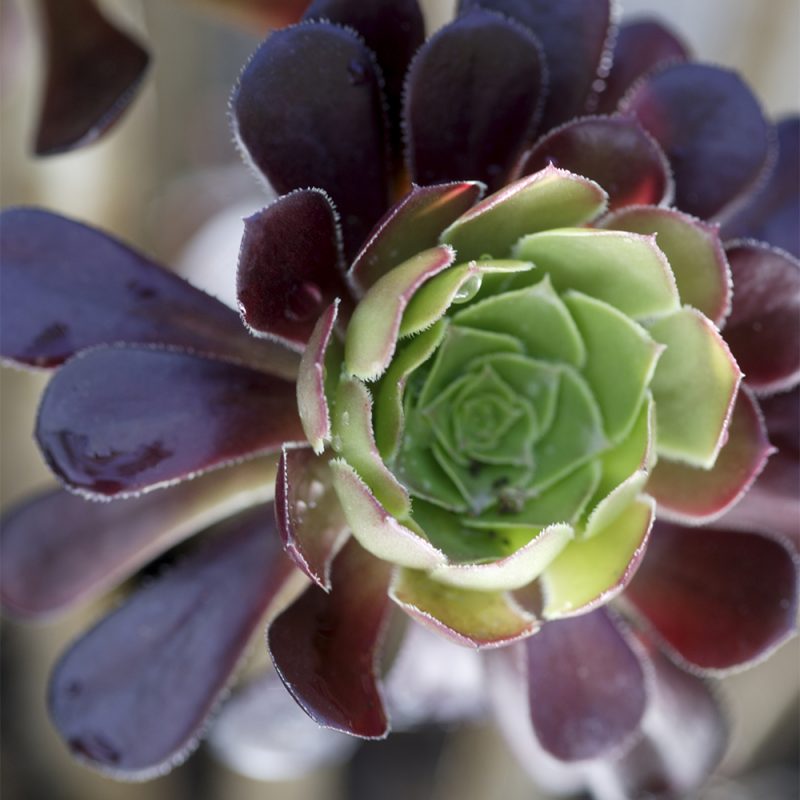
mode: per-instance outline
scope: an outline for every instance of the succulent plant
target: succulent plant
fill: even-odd
[[[235,130],[247,159],[281,196],[245,222],[238,269],[238,315],[103,233],[43,211],[19,208],[3,212],[3,357],[21,365],[58,368],[42,399],[35,435],[46,460],[70,491],[104,503],[52,492],[10,513],[3,531],[2,596],[4,607],[25,617],[51,613],[111,586],[181,539],[245,507],[179,566],[141,589],[76,643],[54,671],[49,697],[53,720],[77,757],[109,773],[146,778],[186,755],[265,615],[272,663],[296,701],[319,724],[370,739],[389,732],[379,664],[405,614],[457,642],[486,650],[487,690],[510,744],[536,774],[589,785],[598,796],[637,796],[654,784],[686,792],[713,770],[725,745],[724,719],[702,677],[753,662],[795,632],[797,558],[783,537],[795,535],[796,405],[800,358],[796,338],[800,269],[792,253],[745,238],[757,234],[789,250],[797,247],[797,186],[786,181],[796,151],[797,119],[781,122],[776,155],[769,125],[742,79],[723,69],[691,63],[678,38],[654,22],[631,24],[614,40],[609,3],[598,0],[464,0],[456,19],[427,41],[417,4],[315,0],[302,23],[271,34],[245,67],[231,103]],[[272,510],[269,457],[280,450]],[[691,737],[675,726],[681,716],[692,719]]]

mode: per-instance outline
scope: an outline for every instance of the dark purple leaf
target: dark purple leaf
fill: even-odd
[[[121,582],[173,544],[226,516],[236,509],[268,499],[273,475],[272,465],[259,460],[252,461],[188,481],[161,492],[109,503],[88,501],[62,490],[49,491],[13,508],[3,518],[0,527],[0,600],[6,612],[25,618],[44,617],[67,609],[76,603],[90,599]]]
[[[605,81],[605,88],[599,98],[598,110],[609,113],[614,111],[625,94],[639,79],[658,66],[670,62],[675,63],[687,60],[689,56],[688,48],[675,33],[656,20],[642,19],[622,25],[618,30],[613,51],[613,60],[611,70]]]
[[[123,778],[153,777],[185,757],[196,744],[198,734],[242,658],[269,605],[294,569],[280,549],[269,504],[229,520],[210,543],[139,591],[75,643],[56,666],[50,682],[49,701],[51,717],[73,754],[96,768]]]
[[[645,648],[650,666],[651,695],[643,725],[643,738],[610,767],[616,796],[636,798],[679,798],[695,796],[695,791],[712,772],[724,754],[728,738],[725,717],[715,696],[704,681],[679,669],[650,642],[639,638]],[[609,774],[601,771],[604,778]]]
[[[399,147],[401,143],[400,117],[403,86],[406,70],[413,55],[426,39],[424,21],[417,0],[392,0],[391,4],[382,0],[313,0],[304,18],[312,20],[326,20],[355,29],[363,38],[366,44],[375,54],[383,75],[395,146]]]
[[[36,155],[52,155],[65,152],[91,143],[104,134],[119,118],[133,99],[146,71],[149,59],[147,52],[137,43],[103,17],[91,0],[39,0],[47,61],[43,103],[37,128],[35,148]]]
[[[543,96],[543,68],[539,46],[530,33],[521,26],[493,13],[476,8],[443,28],[420,49],[409,70],[404,111],[408,146],[407,159],[412,179],[423,184],[460,180],[481,180],[493,191],[505,183],[512,167],[530,138],[539,115]]]
[[[297,358],[283,348],[256,340],[247,334],[235,312],[118,241],[97,230],[45,211],[21,208],[7,210],[0,215],[0,266],[3,290],[0,294],[0,348],[3,358],[22,364],[43,367],[57,366],[80,350],[100,344],[124,343],[164,345],[210,355],[290,375]]]
[[[120,347],[91,349],[70,361],[51,380],[42,398],[36,430],[37,440],[50,467],[69,486],[84,493],[105,496],[124,495],[159,486],[251,456],[278,449],[284,442],[305,441],[296,407],[295,386],[290,382],[236,365],[185,354],[164,351]]]
[[[636,121],[626,117],[587,117],[567,123],[541,138],[525,155],[515,173],[526,175],[539,171],[549,163],[596,181],[608,193],[611,210],[630,205],[658,205],[672,194],[672,182],[669,165],[661,149]]]
[[[329,193],[341,216],[345,255],[351,259],[369,231],[388,207],[389,189],[388,143],[380,82],[372,54],[352,31],[328,23],[316,22],[295,26],[271,34],[255,53],[242,74],[232,100],[234,128],[246,152],[279,194],[313,185]]]
[[[747,384],[757,392],[771,393],[791,388],[800,378],[800,262],[785,253],[756,242],[739,242],[726,248],[734,286],[732,309],[725,328],[724,336],[746,377]]]
[[[722,225],[723,238],[753,238],[781,248],[800,259],[800,190],[797,185],[800,172],[800,117],[794,116],[783,120],[776,125],[778,152],[774,166],[764,185],[758,188],[750,195],[742,208],[729,220]]]
[[[274,620],[268,630],[268,646],[275,666],[285,685],[301,706],[318,724],[365,738],[382,738],[387,734],[389,726],[376,673],[379,666],[377,658],[391,609],[387,594],[392,568],[389,563],[375,559],[352,538],[333,561],[331,579],[332,589],[329,594],[316,585],[310,586],[299,599]]]
[[[611,3],[606,0],[484,0],[460,0],[459,8],[462,13],[472,8],[480,7],[499,12],[518,21],[529,28],[543,47],[550,87],[540,130],[546,131],[585,112],[594,82],[598,76],[609,39],[611,26]]]
[[[337,297],[347,298],[349,293],[343,278],[339,237],[335,212],[327,196],[318,190],[297,190],[282,197],[263,210],[245,220],[245,231],[240,250],[237,279],[238,301],[244,321],[256,333],[275,337],[293,347],[304,347],[322,310]]]
[[[669,65],[649,75],[628,94],[622,104],[623,110],[634,115],[662,146],[674,170],[675,182],[675,204],[680,209],[704,219],[715,217],[726,210],[757,183],[769,161],[770,153],[770,128],[753,93],[736,73],[715,66],[696,64]]]
[[[736,398],[727,433],[727,441],[720,451],[713,467],[708,470],[660,457],[647,484],[646,490],[658,503],[659,511],[671,513],[673,517],[695,524],[718,517],[740,499],[763,468],[771,451],[765,427],[757,403],[745,386],[741,387]]]
[[[776,540],[759,535],[709,529],[695,530],[657,521],[644,560],[625,595],[650,622],[666,643],[691,665],[704,669],[719,670],[747,664],[775,647],[795,631],[797,608],[797,566],[790,551]]]
[[[303,572],[325,590],[330,590],[330,566],[335,556],[341,548],[350,532],[331,480],[328,455],[318,457],[311,449],[284,448],[279,464],[275,488],[275,504],[277,524],[286,552]]]
[[[475,182],[448,183],[424,187],[416,186],[398,203],[391,208],[373,231],[351,267],[350,274],[360,288],[366,290],[391,269],[421,252],[437,245],[442,231],[474,205],[481,195],[481,185]]]
[[[598,757],[618,748],[636,733],[645,709],[647,694],[643,669],[639,659],[611,617],[602,609],[578,617],[546,623],[539,632],[519,645],[525,652],[527,668],[531,720],[538,739],[543,748],[558,759],[572,761]]]

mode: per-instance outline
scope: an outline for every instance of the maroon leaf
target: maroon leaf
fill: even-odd
[[[661,149],[636,121],[626,117],[587,117],[567,123],[551,132],[541,139],[525,155],[514,174],[527,175],[543,169],[549,163],[596,181],[608,193],[610,209],[639,204],[656,205],[667,199],[672,193],[672,182],[669,165]]]
[[[287,688],[303,708],[318,724],[365,738],[382,738],[387,734],[389,726],[376,673],[384,629],[389,618],[391,605],[386,594],[391,574],[391,564],[373,558],[352,538],[333,562],[331,578],[332,590],[329,594],[314,584],[292,605],[273,621],[268,632],[268,646],[276,669]]]
[[[724,224],[722,230],[724,238],[755,238],[783,249],[800,259],[800,194],[797,177],[800,172],[800,117],[794,116],[783,120],[776,125],[778,152],[774,167],[765,183],[749,196],[743,208]]]
[[[326,195],[317,189],[297,190],[284,196],[265,209],[245,220],[245,231],[240,250],[237,279],[238,301],[244,321],[255,333],[273,336],[293,347],[304,347],[322,310],[337,297],[349,297],[349,292],[343,280],[339,236],[335,211]]]
[[[40,0],[41,19],[47,56],[47,69],[43,103],[37,128],[35,151],[37,155],[55,155],[90,144],[110,129],[131,103],[146,71],[149,59],[147,52],[129,36],[117,28],[102,16],[91,0]]]
[[[349,536],[349,529],[332,483],[329,468],[330,455],[318,456],[310,449],[284,448],[279,464],[275,488],[275,506],[278,529],[288,555],[305,574],[326,591],[330,590],[330,564]]]
[[[715,66],[695,64],[669,65],[651,74],[627,95],[621,106],[624,111],[634,114],[664,149],[674,170],[676,204],[678,208],[705,219],[719,215],[756,184],[768,162],[770,154],[770,130],[754,95],[737,74]]]
[[[611,775],[615,789],[614,797],[694,797],[694,792],[712,772],[724,754],[727,742],[727,725],[720,705],[703,680],[679,669],[650,642],[639,637],[645,647],[650,664],[651,694],[643,725],[643,739],[611,766]],[[601,775],[607,778],[609,774],[601,769]]]
[[[609,0],[538,0],[460,0],[459,7],[462,13],[477,6],[499,12],[520,22],[530,30],[541,44],[545,57],[550,87],[540,129],[546,131],[584,112],[595,81],[599,74],[610,36],[611,24],[611,5]]]
[[[785,253],[756,242],[740,242],[729,246],[726,250],[731,269],[734,288],[732,309],[725,328],[725,338],[744,373],[748,385],[757,392],[771,393],[791,388],[800,378],[800,262]]]
[[[278,449],[284,442],[305,440],[297,413],[294,384],[244,367],[186,354],[134,348],[96,348],[74,358],[58,372],[47,387],[40,406],[35,436],[51,468],[70,487],[89,495],[124,495],[168,484],[246,457]]]
[[[326,20],[353,28],[362,36],[366,44],[375,54],[383,76],[395,143],[400,146],[400,110],[404,79],[407,67],[417,49],[423,44],[425,37],[424,21],[417,0],[394,0],[390,3],[380,0],[313,0],[304,19],[315,20]]]
[[[759,535],[709,529],[695,530],[661,522],[654,527],[647,553],[640,568],[625,595],[650,622],[666,643],[691,665],[704,669],[721,670],[751,662],[774,648],[794,632],[797,609],[797,566],[790,551],[776,540]]]
[[[481,180],[493,191],[505,183],[513,165],[530,138],[541,108],[543,93],[543,66],[538,44],[527,29],[488,11],[477,9],[461,16],[443,28],[420,49],[409,70],[404,109],[408,146],[407,159],[412,178],[422,184],[456,180]]]
[[[161,493],[150,493],[141,497],[108,503],[91,502],[62,490],[48,491],[14,508],[3,517],[0,527],[0,600],[5,611],[24,618],[36,618],[51,615],[94,597],[123,581],[143,565],[177,542],[240,508],[269,499],[273,468],[261,460],[253,461],[177,485]]]
[[[167,767],[184,759],[197,743],[197,735],[232,676],[269,605],[293,570],[281,551],[269,506],[261,506],[229,521],[208,545],[134,594],[126,603],[78,640],[56,665],[49,688],[49,706],[52,719],[74,755],[96,768],[120,777],[144,779],[161,773]]]
[[[350,269],[350,274],[360,289],[366,290],[388,271],[421,252],[437,245],[442,231],[474,205],[481,195],[481,185],[476,182],[448,183],[424,187],[416,186],[398,203],[391,208],[375,227]]]
[[[598,757],[618,748],[635,734],[645,709],[647,694],[643,669],[639,659],[609,614],[601,609],[578,617],[546,623],[536,635],[525,640],[519,647],[524,648],[527,666],[531,721],[539,742],[546,751],[561,760],[572,761]]]
[[[689,56],[688,48],[675,33],[656,20],[643,19],[622,25],[618,30],[613,52],[613,60],[611,70],[605,81],[605,88],[599,98],[598,110],[609,113],[615,110],[619,102],[636,81],[658,66],[670,62],[674,63],[687,60]]]
[[[738,393],[728,429],[728,437],[712,468],[708,470],[661,458],[657,463],[647,484],[646,491],[657,501],[659,510],[692,524],[717,518],[740,499],[763,468],[772,450],[757,403],[743,386]]]
[[[380,81],[371,53],[355,33],[330,23],[316,22],[295,26],[273,33],[257,50],[243,72],[232,99],[233,123],[243,148],[279,194],[318,185],[330,195],[341,216],[345,255],[351,259],[370,229],[387,208],[389,195],[387,138]]]
[[[0,347],[3,357],[17,363],[42,367],[57,366],[80,350],[100,344],[124,343],[165,345],[214,356],[290,375],[296,357],[275,345],[259,342],[247,335],[234,311],[102,232],[43,210],[9,209],[0,215],[0,256],[3,290],[0,294]]]

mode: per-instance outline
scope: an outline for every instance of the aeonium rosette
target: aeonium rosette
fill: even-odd
[[[319,539],[319,520],[308,516],[326,482],[332,485],[351,534],[374,556],[398,566],[389,592],[409,614],[469,644],[497,644],[535,632],[540,620],[584,612],[611,599],[629,581],[642,556],[655,511],[646,485],[658,456],[709,470],[722,446],[741,373],[712,321],[696,308],[681,303],[680,282],[654,236],[613,229],[631,215],[607,217],[600,228],[586,227],[606,210],[607,194],[591,180],[551,167],[513,183],[460,214],[452,208],[479,191],[474,183],[418,188],[385,219],[353,263],[348,278],[360,297],[354,308],[334,302],[317,321],[301,363],[297,390],[302,423],[318,459],[301,450],[285,449],[278,484],[284,538],[299,565],[321,584],[326,579],[305,554]],[[686,286],[687,293],[722,312],[726,286],[715,295],[708,286],[725,283],[708,241],[692,258],[713,273],[705,287]],[[640,206],[638,215],[655,215],[652,226],[670,225],[697,239],[698,223],[674,212]],[[538,587],[542,596],[534,612],[530,591]]]

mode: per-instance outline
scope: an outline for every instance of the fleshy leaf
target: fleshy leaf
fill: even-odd
[[[351,539],[332,563],[330,594],[313,584],[287,609],[272,622],[267,633],[268,647],[276,670],[289,691],[310,717],[320,725],[364,738],[382,738],[388,733],[389,725],[378,680],[378,656],[391,609],[387,595],[392,570],[390,565],[373,558]]]
[[[477,6],[497,11],[519,21],[534,33],[544,51],[550,88],[541,129],[547,130],[580,114],[585,108],[595,81],[601,71],[611,29],[611,3],[607,0],[559,0],[556,4],[546,0],[460,0],[459,9],[463,12]]]
[[[445,561],[445,556],[418,533],[399,522],[380,504],[352,467],[342,461],[336,460],[331,463],[334,486],[353,535],[365,549],[378,558],[397,564],[414,568],[429,569]]]
[[[446,636],[461,644],[480,648],[500,646],[529,635],[537,630],[539,624],[534,617],[515,604],[507,593],[476,591],[447,586],[431,579],[425,573],[414,570],[403,569],[398,571],[390,590],[390,597],[411,617],[438,633]]]
[[[341,348],[335,334],[335,324],[338,313],[338,301],[334,301],[318,319],[301,359],[297,380],[297,405],[305,436],[316,453],[320,454],[331,435],[330,403],[333,398],[328,396],[331,392],[329,385],[334,379],[338,379],[340,370]]]
[[[735,289],[733,305],[725,330],[725,338],[743,371],[748,385],[758,393],[772,393],[789,389],[800,380],[800,262],[787,254],[756,242],[740,242],[727,247]]]
[[[698,309],[718,325],[722,324],[730,309],[731,297],[731,275],[727,259],[720,242],[717,228],[673,209],[640,207],[621,210],[604,219],[600,225],[604,228],[629,231],[641,234],[656,234],[658,246],[665,254],[675,277],[681,301]]]
[[[513,165],[532,135],[541,109],[544,84],[541,51],[530,31],[499,15],[477,9],[459,17],[441,29],[420,48],[410,67],[406,85],[404,112],[407,143],[407,161],[412,178],[424,184],[450,180],[481,180],[493,191],[504,184]]]
[[[640,494],[647,481],[648,473],[643,470],[638,470],[621,482],[596,505],[589,515],[584,533],[584,537],[588,539],[610,528],[620,516],[625,514],[630,506]]]
[[[4,358],[21,364],[42,367],[57,366],[79,351],[97,345],[118,343],[162,345],[207,354],[291,376],[297,357],[280,347],[255,340],[245,332],[236,313],[216,300],[102,232],[49,212],[37,209],[19,208],[5,210],[0,217],[0,258],[3,288],[0,298],[0,351]]]
[[[560,292],[573,289],[610,304],[629,316],[643,318],[672,311],[678,308],[678,294],[669,265],[652,237],[624,232],[577,229],[548,230],[526,236],[512,249],[514,257],[530,260],[536,264],[537,272],[549,274],[555,289]]]
[[[634,502],[607,527],[590,538],[572,541],[542,576],[545,599],[544,616],[549,619],[575,615],[605,603],[624,589],[633,576],[644,554],[649,532],[654,518],[654,502],[644,497]]]
[[[432,356],[441,342],[447,325],[446,321],[441,320],[432,327],[399,346],[389,367],[376,388],[374,394],[374,411],[373,418],[376,443],[381,456],[386,460],[394,454],[399,444],[404,422],[403,417],[403,395],[408,378],[415,370]]]
[[[636,577],[627,589],[626,596],[646,617],[666,643],[691,665],[704,669],[717,670],[747,664],[775,648],[796,630],[797,598],[797,563],[790,551],[778,541],[760,535],[708,529],[694,530],[659,522],[653,530],[646,556]]]
[[[544,136],[525,154],[515,172],[523,176],[545,168],[549,163],[597,182],[608,193],[610,209],[637,204],[658,204],[671,198],[673,189],[670,168],[663,151],[635,120],[621,116],[613,117],[585,117],[567,123]]]
[[[337,389],[332,429],[332,442],[334,450],[350,465],[367,485],[371,492],[390,514],[396,517],[404,517],[410,512],[409,494],[383,462],[376,445],[372,428],[372,399],[366,386],[356,379],[343,376]]]
[[[647,490],[658,502],[660,513],[694,524],[710,521],[721,515],[739,500],[763,468],[768,456],[772,451],[760,412],[745,385],[738,392],[727,433],[727,438],[712,468],[707,470],[672,461],[665,458],[659,459],[648,482]]]
[[[742,195],[754,186],[768,162],[770,149],[770,130],[756,99],[749,88],[736,73],[710,65],[692,63],[670,65],[653,73],[634,87],[621,103],[624,112],[633,113],[664,149],[674,171],[675,183],[675,203],[678,208],[704,219],[716,216],[727,209]]]
[[[532,286],[491,296],[454,314],[454,322],[459,325],[489,332],[502,333],[518,339],[523,346],[526,354],[534,358],[573,365],[578,368],[583,367],[586,357],[586,349],[580,333],[567,307],[552,287],[548,275]]]
[[[715,327],[703,314],[689,307],[685,307],[647,325],[653,339],[667,346],[656,367],[651,387],[657,410],[657,450],[660,455],[706,469],[712,466],[725,439],[727,427],[741,377],[741,373],[726,344]]]
[[[394,0],[390,5],[380,0],[360,0],[356,3],[345,0],[313,0],[304,16],[304,20],[324,20],[351,28],[358,32],[375,55],[380,66],[389,108],[389,113],[396,145],[400,145],[400,113],[402,90],[407,67],[413,55],[426,39],[424,21],[417,0]]]
[[[274,472],[273,464],[257,459],[168,488],[162,492],[110,503],[91,502],[62,490],[52,490],[28,500],[5,514],[0,525],[0,600],[5,611],[21,618],[48,617],[93,598],[127,578],[143,565],[177,542],[242,508],[269,500]]]
[[[465,213],[442,233],[441,241],[454,247],[460,261],[485,258],[487,254],[501,259],[511,254],[512,248],[522,236],[539,231],[583,224],[592,220],[606,208],[607,196],[601,187],[587,179],[549,165],[539,172],[516,181],[491,195]]]
[[[598,109],[605,113],[613,112],[624,95],[638,80],[661,64],[682,62],[688,59],[689,53],[687,47],[674,33],[657,20],[641,19],[621,25],[617,32],[613,53],[613,58],[610,72],[605,79],[605,87],[599,98]]]
[[[642,722],[642,735],[639,741],[605,770],[599,770],[599,786],[608,785],[610,770],[612,784],[623,797],[645,797],[652,794],[675,797],[692,796],[718,765],[726,749],[728,734],[726,718],[714,691],[701,679],[678,667],[655,646],[653,642],[638,635],[639,643],[646,648],[645,654],[648,664],[649,692],[647,712]]]
[[[99,11],[92,0],[42,0],[40,6],[47,60],[47,74],[35,145],[36,155],[56,155],[90,144],[108,131],[125,111],[135,96],[148,66],[149,58],[147,51],[127,34],[110,23]]]
[[[621,440],[633,425],[663,348],[654,342],[643,328],[612,306],[581,293],[568,291],[564,298],[586,347],[586,361],[581,373],[589,385],[602,415],[606,434],[613,443]]]
[[[420,253],[389,272],[375,283],[356,307],[347,329],[345,344],[345,365],[350,374],[366,380],[378,379],[388,366],[395,351],[403,312],[414,294],[424,282],[453,264],[454,254],[452,248],[440,246]]]
[[[162,486],[249,457],[279,449],[282,443],[303,440],[302,428],[297,414],[294,386],[290,382],[232,364],[181,353],[133,348],[108,347],[91,350],[79,355],[58,371],[47,387],[40,405],[35,436],[50,467],[68,486],[84,494],[96,496],[123,496]]]
[[[507,557],[490,562],[470,564],[447,564],[436,567],[429,573],[429,577],[433,580],[451,587],[486,592],[514,590],[526,585],[536,579],[558,555],[573,537],[573,530],[569,524],[555,524],[547,527],[533,537],[529,543],[521,547]]]
[[[335,211],[323,191],[310,189],[296,191],[282,197],[263,210],[245,220],[245,230],[240,249],[237,276],[237,292],[239,308],[245,323],[254,333],[275,337],[296,348],[306,345],[321,310],[336,298],[347,298],[349,294],[341,272],[341,256]]]
[[[441,232],[471,207],[479,199],[483,187],[477,182],[462,182],[427,186],[416,186],[398,203],[391,208],[376,226],[350,268],[349,274],[355,284],[362,290],[366,290],[393,268],[408,260],[418,253],[436,246]]]
[[[518,646],[524,651],[530,719],[539,742],[548,753],[563,761],[577,761],[601,757],[619,749],[636,735],[647,704],[647,692],[644,669],[636,652],[606,610],[599,609],[583,616],[546,623],[538,633]]]
[[[278,528],[286,553],[305,574],[326,591],[330,590],[330,564],[348,538],[349,530],[332,483],[329,467],[329,457],[315,455],[310,449],[284,448],[278,466],[278,473],[275,483],[275,509]]]
[[[722,225],[723,239],[744,238],[753,238],[783,249],[800,259],[800,194],[797,187],[797,176],[800,171],[800,117],[792,116],[781,121],[776,125],[778,152],[774,166],[766,182],[749,195],[742,208]]]
[[[78,640],[56,665],[49,687],[49,709],[53,721],[75,757],[111,775],[133,779],[154,777],[181,760],[198,744],[198,734],[231,679],[267,609],[294,570],[281,551],[269,506],[262,506],[230,520],[209,543],[132,595],[124,604]],[[165,691],[165,687],[180,687],[180,691]]]
[[[371,52],[354,32],[326,22],[311,22],[274,32],[258,49],[243,71],[231,102],[235,133],[252,161],[279,194],[316,185],[329,194],[341,216],[345,256],[352,259],[368,233],[386,209],[389,197],[387,137],[380,80]],[[298,70],[298,57],[304,66]]]

